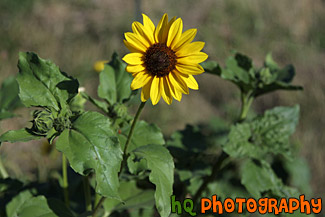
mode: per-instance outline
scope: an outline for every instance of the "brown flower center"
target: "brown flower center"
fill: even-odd
[[[158,77],[162,77],[168,75],[174,68],[175,70],[176,61],[177,63],[175,52],[165,44],[159,43],[157,43],[152,45],[152,46],[148,48],[144,56],[144,63],[147,70],[153,75],[157,75]]]

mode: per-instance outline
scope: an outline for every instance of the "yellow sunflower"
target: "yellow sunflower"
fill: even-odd
[[[205,42],[192,42],[197,32],[197,29],[189,29],[183,33],[183,23],[181,18],[176,19],[175,17],[168,21],[168,15],[164,14],[156,28],[153,23],[147,15],[143,14],[143,24],[136,22],[132,22],[132,27],[133,33],[129,32],[125,33],[125,38],[124,43],[131,52],[122,58],[127,64],[126,71],[131,72],[134,78],[131,84],[131,90],[142,88],[141,95],[141,100],[144,102],[151,98],[152,104],[156,105],[162,97],[167,104],[171,104],[173,99],[180,101],[183,94],[189,94],[189,88],[197,90],[199,86],[193,76],[203,73],[204,69],[199,64],[207,59],[208,55],[200,51],[203,49]]]

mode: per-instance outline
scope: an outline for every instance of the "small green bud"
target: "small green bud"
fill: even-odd
[[[54,121],[54,119],[52,113],[48,110],[35,110],[33,114],[33,125],[32,129],[33,133],[37,134],[38,135],[46,135],[49,130],[52,129]]]
[[[113,113],[118,117],[124,118],[125,117],[128,115],[128,110],[127,106],[123,105],[125,104],[116,103],[115,105],[114,103],[113,109]]]
[[[71,128],[72,123],[71,122],[70,117],[72,116],[72,112],[70,110],[66,111],[66,112],[62,114],[62,113],[57,116],[59,117],[54,120],[54,127],[57,132],[61,132],[65,129]]]

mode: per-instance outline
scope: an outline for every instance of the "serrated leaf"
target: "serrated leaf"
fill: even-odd
[[[63,201],[54,198],[50,198],[46,200],[49,207],[54,213],[60,217],[75,217],[75,216],[66,206]]]
[[[215,148],[214,146],[223,140],[227,139],[228,131],[222,123],[214,119],[209,126],[202,127],[187,125],[184,130],[174,132],[171,137],[167,142],[167,146],[170,152],[174,158],[176,167],[175,173],[179,176],[181,181],[185,181],[187,182],[191,180],[191,185],[187,186],[189,191],[192,191],[188,188],[195,189],[191,186],[196,180],[201,179],[205,176],[211,174],[211,168],[214,161],[210,150]],[[209,131],[213,131],[213,133],[206,133]]]
[[[108,104],[106,102],[100,101],[94,98],[93,98],[86,93],[85,92],[81,92],[81,96],[92,103],[100,109],[106,113],[110,112],[109,111],[108,108]]]
[[[311,176],[310,171],[308,164],[308,163],[304,158],[300,157],[297,157],[291,161],[284,161],[283,163],[286,170],[289,174],[289,178],[290,184],[291,185],[297,188],[302,192],[307,195],[311,194],[310,180]]]
[[[241,182],[246,188],[251,195],[256,198],[259,198],[263,195],[261,194],[266,192],[271,191],[271,195],[278,197],[291,197],[298,196],[299,192],[295,189],[284,185],[282,181],[276,175],[271,167],[267,162],[263,161],[256,161],[248,160],[242,164],[241,171],[242,177]]]
[[[294,132],[299,118],[299,106],[292,107],[277,107],[271,110],[266,111],[264,115],[255,119],[248,123],[235,124],[231,129],[228,137],[229,141],[223,146],[224,151],[234,158],[243,157],[249,157],[257,159],[264,159],[265,156],[270,153],[277,154],[282,154],[289,157],[291,154],[289,139]]]
[[[6,206],[6,211],[7,217],[16,217],[18,216],[17,212],[20,208],[25,202],[33,197],[33,196],[29,190],[27,190],[20,193],[11,200]]]
[[[33,135],[28,129],[24,128],[23,129],[17,130],[12,130],[8,131],[0,136],[0,144],[3,142],[24,142],[32,140],[36,140],[42,138],[41,136]]]
[[[125,71],[126,64],[121,61],[115,52],[112,57],[112,61],[105,65],[104,70],[100,74],[100,83],[98,87],[98,96],[108,101],[112,105],[117,102],[121,103],[125,100],[129,99],[131,95],[132,91],[130,87],[132,79],[133,79],[131,74]]]
[[[129,147],[129,151],[131,151],[141,146],[143,146],[151,144],[157,145],[161,145],[165,144],[164,138],[162,133],[158,126],[154,124],[150,124],[142,120],[138,122],[137,121]],[[125,126],[127,127],[123,128],[121,134],[118,135],[123,149],[127,138],[126,136],[130,130],[130,126]]]
[[[202,65],[202,66],[206,72],[212,74],[220,76],[221,74],[221,68],[219,64],[217,62],[213,61],[206,61],[200,64]]]
[[[57,200],[49,200],[48,202],[44,196],[39,196],[26,200],[17,211],[17,216],[22,217],[73,217],[73,214],[66,208],[62,202],[57,202]]]
[[[270,92],[277,90],[287,90],[294,91],[303,90],[303,87],[295,85],[293,85],[278,81],[275,81],[275,82],[268,85],[263,86],[263,88],[258,89],[255,94],[255,97],[257,97]]]
[[[122,153],[118,139],[111,127],[110,120],[98,112],[85,112],[76,120],[73,123],[72,129],[65,129],[56,142],[56,146],[59,151],[63,152],[68,159],[71,166],[76,172],[83,175],[87,175],[92,169],[96,174],[96,192],[104,196],[120,200],[118,192],[119,183],[118,178],[118,174],[122,159]]]
[[[232,82],[239,87],[242,92],[247,94],[248,92],[253,97],[257,97],[264,94],[278,90],[302,90],[301,86],[292,85],[290,84],[294,77],[295,73],[294,67],[291,64],[281,69],[280,69],[277,64],[272,58],[271,54],[268,54],[264,63],[264,67],[258,70],[253,68],[252,60],[248,57],[240,53],[236,53],[234,57],[229,57],[226,62],[226,67],[222,69],[220,75],[223,79],[228,80]]]
[[[235,58],[236,57],[229,57],[226,62],[226,69],[222,70],[222,72],[221,77],[227,80],[229,80],[233,82],[238,85],[239,85],[239,83],[249,84],[250,80],[249,74],[247,69],[239,65],[239,64]]]
[[[45,60],[40,58],[34,53],[26,52],[28,53],[20,53],[18,65],[19,69],[19,75],[17,76],[17,80],[19,84],[19,96],[24,105],[28,107],[32,106],[36,106],[51,107],[58,111],[61,107],[65,107],[68,99],[72,98],[76,94],[78,93],[78,81],[69,77],[64,73],[60,71],[58,67],[52,62],[49,60]]]
[[[105,211],[110,213],[114,210],[132,209],[147,208],[152,208],[154,204],[154,191],[149,189],[150,190],[146,190],[140,189],[138,188],[135,180],[130,180],[132,181],[122,182],[120,184],[119,193],[123,202],[113,199],[106,199],[103,205],[105,209]]]
[[[15,77],[12,76],[7,78],[3,81],[0,91],[0,120],[1,120],[14,117],[15,115],[12,111],[17,108],[21,106],[22,106],[22,104],[19,98],[18,93],[19,89],[18,84]]]
[[[20,106],[21,106],[21,103],[19,99],[18,94],[19,89],[18,84],[15,77],[12,76],[7,78],[3,81],[0,91],[0,111],[11,111],[15,109]]]
[[[28,200],[26,200],[17,212],[17,216],[22,217],[58,217],[49,207],[47,203],[46,198],[43,196],[37,196],[39,197],[32,198]]]
[[[247,56],[240,53],[236,53],[234,58],[235,58],[236,61],[238,66],[243,69],[247,71],[247,72],[253,67],[252,60],[252,59]]]
[[[264,66],[268,67],[268,69],[269,67],[271,71],[277,71],[279,68],[278,64],[274,61],[271,53],[268,53],[266,56],[264,63]]]
[[[168,217],[171,211],[170,202],[170,198],[172,194],[173,189],[174,173],[174,166],[173,159],[168,150],[164,146],[158,145],[148,145],[146,146],[142,146],[136,149],[132,152],[130,154],[134,156],[134,159],[145,159],[147,164],[147,168],[151,171],[149,176],[149,180],[156,186],[155,196],[156,206],[159,212],[162,217]]]
[[[293,65],[288,65],[281,69],[280,69],[278,65],[273,59],[270,53],[266,56],[266,58],[264,63],[265,69],[270,69],[270,73],[272,77],[271,81],[265,82],[263,79],[263,74],[260,73],[264,71],[260,71],[259,75],[258,76],[261,80],[255,92],[254,96],[257,97],[264,94],[275,91],[276,90],[302,90],[304,89],[300,86],[296,85],[292,85],[291,83],[295,75],[295,70]]]

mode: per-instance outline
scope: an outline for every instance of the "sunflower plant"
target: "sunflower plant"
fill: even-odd
[[[23,142],[45,138],[49,146],[54,147],[61,153],[62,165],[61,171],[48,177],[49,181],[45,183],[36,182],[30,183],[10,176],[0,158],[0,190],[0,215],[9,217],[72,216],[175,216],[171,212],[171,195],[180,200],[190,197],[196,204],[200,197],[216,193],[221,199],[229,197],[258,197],[265,196],[288,197],[295,196],[301,191],[308,191],[308,177],[300,181],[295,166],[303,164],[303,159],[296,156],[296,148],[290,141],[290,136],[294,133],[299,117],[299,106],[287,107],[277,107],[266,111],[261,115],[254,115],[250,108],[256,98],[276,90],[299,90],[303,88],[291,84],[295,73],[292,65],[281,68],[268,54],[262,67],[254,67],[252,59],[238,52],[228,58],[224,67],[212,60],[204,62],[209,56],[202,51],[205,44],[194,40],[197,30],[191,29],[184,31],[182,18],[169,18],[165,13],[156,27],[149,17],[143,14],[143,23],[137,22],[132,23],[132,32],[125,33],[124,45],[131,51],[121,59],[115,52],[110,59],[97,62],[94,67],[99,73],[98,97],[89,96],[79,85],[78,80],[61,71],[52,61],[40,58],[37,54],[29,52],[19,54],[18,68],[19,72],[15,79],[10,78],[3,83],[0,94],[0,114],[2,119],[14,116],[13,110],[22,105],[34,109],[30,126],[17,130],[10,130],[0,135],[0,141],[4,146],[8,142]],[[183,130],[174,132],[168,139],[163,134],[159,127],[139,119],[147,100],[155,105],[162,99],[169,105],[174,99],[181,101],[183,94],[188,94],[190,89],[198,90],[198,84],[194,77],[204,72],[215,75],[236,85],[239,89],[242,106],[237,119],[232,121],[219,118],[212,119],[210,123],[193,126],[189,125]],[[133,117],[129,111],[129,107],[141,100],[138,110]],[[88,111],[85,106],[86,101],[97,107],[97,111]],[[282,170],[281,175],[273,165],[278,165]],[[304,167],[304,173],[308,174],[308,168]],[[194,210],[199,210],[198,203]]]

